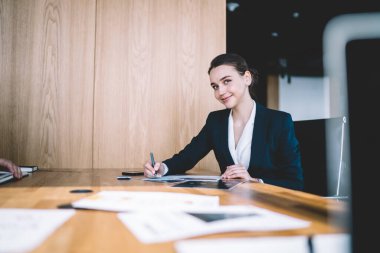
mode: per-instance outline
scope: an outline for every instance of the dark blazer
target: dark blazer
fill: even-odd
[[[276,185],[292,189],[303,190],[303,177],[299,147],[294,130],[294,124],[290,114],[285,112],[268,109],[256,102],[256,114],[254,122],[254,126],[251,149],[251,156],[248,171],[251,177],[263,179],[265,183]],[[213,150],[222,174],[225,171],[227,166],[234,164],[228,145],[228,118],[230,113],[230,109],[221,110],[212,112],[208,116],[206,123],[197,136],[196,135],[186,147],[171,158],[163,161],[169,168],[168,174],[182,174],[193,167],[205,156],[212,150]]]

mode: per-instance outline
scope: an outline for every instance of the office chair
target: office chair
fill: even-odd
[[[327,198],[342,199],[347,198],[347,191],[348,183],[344,173],[347,168],[345,142],[346,134],[345,130],[347,120],[345,116],[342,117],[297,121],[294,122],[296,136],[299,142],[304,179],[304,191],[310,193],[322,196]]]

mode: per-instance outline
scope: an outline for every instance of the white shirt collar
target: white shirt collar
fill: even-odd
[[[253,131],[254,123],[256,112],[256,104],[253,100],[253,106],[250,117],[245,126],[242,134],[235,149],[234,129],[233,124],[232,110],[231,110],[228,121],[228,144],[231,155],[235,164],[239,164],[243,165],[247,170],[250,162],[251,152],[251,147]]]

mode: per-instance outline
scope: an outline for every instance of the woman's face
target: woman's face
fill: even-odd
[[[210,84],[214,91],[215,98],[228,108],[233,108],[240,104],[244,99],[250,99],[250,97],[248,88],[251,82],[251,75],[249,71],[246,71],[242,77],[236,70],[233,66],[225,65],[221,65],[216,67],[211,70],[209,75],[210,79]]]

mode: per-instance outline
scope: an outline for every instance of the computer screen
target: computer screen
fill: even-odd
[[[327,118],[297,121],[294,122],[295,133],[299,143],[304,180],[304,187],[303,191],[314,194],[326,197],[343,200],[349,197],[350,191],[348,161],[348,150],[344,147],[348,138],[346,128],[346,117],[331,117]]]

